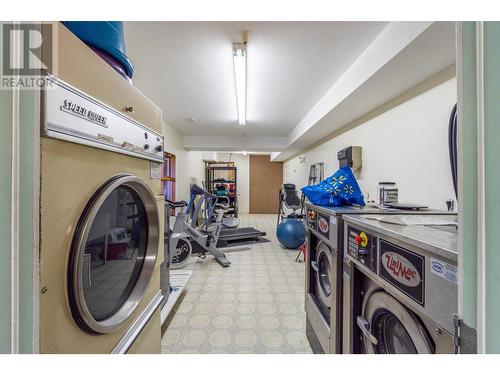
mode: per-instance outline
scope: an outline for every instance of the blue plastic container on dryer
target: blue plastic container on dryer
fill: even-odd
[[[132,78],[134,69],[132,64],[126,53],[124,34],[123,22],[119,21],[64,21],[63,24],[74,34],[85,43],[91,47],[109,64],[120,73],[124,72],[130,78]],[[114,65],[114,60],[121,65],[121,68]],[[107,59],[107,55],[112,59]]]

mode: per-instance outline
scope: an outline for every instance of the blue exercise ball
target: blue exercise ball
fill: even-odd
[[[277,227],[276,234],[279,241],[285,248],[292,249],[297,249],[304,243],[305,239],[305,228],[303,224],[300,220],[292,218],[288,218],[281,222]]]

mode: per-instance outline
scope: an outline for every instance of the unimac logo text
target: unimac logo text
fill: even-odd
[[[382,263],[387,272],[396,280],[402,284],[410,287],[414,287],[419,285],[421,281],[421,277],[417,270],[411,262],[407,259],[401,255],[393,252],[387,252],[383,254],[383,261]]]

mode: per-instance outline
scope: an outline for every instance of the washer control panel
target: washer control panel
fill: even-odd
[[[348,226],[347,250],[347,254],[358,261],[363,265],[373,272],[377,274],[377,260],[378,256],[377,245],[378,241],[377,237],[371,235],[363,231],[352,226]]]
[[[306,216],[306,221],[307,227],[313,230],[322,238],[326,240],[331,241],[330,235],[331,229],[331,216],[325,214],[311,209],[307,209]]]
[[[319,213],[317,213],[317,230],[325,239],[329,239],[330,227],[330,221],[329,216],[324,215]]]
[[[307,227],[308,227],[315,230],[317,229],[317,213],[313,210],[309,209],[307,210],[306,219]]]

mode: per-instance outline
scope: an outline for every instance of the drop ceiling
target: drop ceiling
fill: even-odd
[[[381,31],[388,24],[384,22],[127,22],[125,26],[127,52],[135,67],[133,83],[162,109],[165,121],[186,136],[262,137],[286,137],[316,103]],[[247,125],[238,126],[232,56],[232,43],[239,42],[243,31],[249,31],[248,62]]]
[[[126,22],[125,29],[128,54],[135,66],[134,84],[162,109],[164,120],[183,136],[184,147],[191,150],[245,151],[273,151],[272,160],[285,160],[304,149],[325,139],[335,131],[427,79],[445,70],[454,71],[455,55],[455,26],[453,22],[423,22]],[[242,31],[249,31],[248,53],[247,126],[238,125],[235,85],[232,61],[232,43],[240,42]]]

